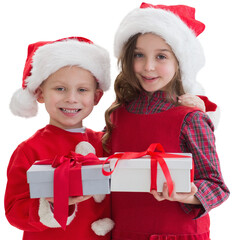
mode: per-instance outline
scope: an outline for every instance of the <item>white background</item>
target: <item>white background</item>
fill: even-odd
[[[141,0],[120,0],[116,1],[106,0],[82,0],[68,0],[64,1],[56,0],[14,0],[8,0],[0,2],[0,62],[1,92],[0,96],[1,108],[1,120],[0,147],[1,151],[0,170],[0,231],[4,239],[21,239],[23,233],[9,224],[5,218],[3,201],[6,181],[6,172],[9,159],[13,151],[19,143],[31,136],[35,131],[48,123],[48,117],[42,105],[36,118],[28,119],[22,119],[11,114],[8,107],[10,99],[14,91],[21,87],[21,82],[28,44],[42,40],[54,40],[70,36],[81,36],[91,39],[96,43],[105,47],[110,53],[112,64],[112,82],[117,74],[116,60],[113,56],[113,41],[115,32],[122,18],[131,10],[140,6]],[[158,4],[186,4],[197,8],[196,18],[206,24],[206,30],[198,37],[204,48],[206,59],[206,66],[200,71],[198,78],[206,90],[206,95],[213,101],[218,104],[221,110],[221,118],[218,128],[215,133],[216,137],[217,150],[219,154],[223,176],[231,192],[234,190],[233,137],[233,89],[232,85],[234,64],[234,43],[233,24],[234,20],[231,0],[214,1],[194,0],[165,0],[157,1],[153,0],[149,3]],[[233,226],[234,200],[232,195],[223,205],[211,211],[211,240],[233,239],[232,230]],[[106,93],[99,104],[85,122],[85,126],[100,131],[104,126],[104,110],[114,101],[113,83],[111,90]]]

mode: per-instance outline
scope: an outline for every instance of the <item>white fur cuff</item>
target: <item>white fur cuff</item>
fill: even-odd
[[[92,223],[91,227],[93,231],[94,231],[96,235],[100,236],[104,236],[105,235],[112,230],[114,226],[114,222],[109,218],[102,218],[104,219],[100,219]]]
[[[49,202],[44,198],[40,198],[39,203],[39,209],[38,214],[40,218],[40,222],[46,226],[52,228],[57,228],[61,227],[54,217],[54,215],[51,209]],[[76,203],[75,210],[72,215],[68,217],[67,221],[67,225],[69,225],[75,217],[76,215],[77,209],[77,205]]]

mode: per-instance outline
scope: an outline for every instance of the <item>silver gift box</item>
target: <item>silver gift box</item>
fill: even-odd
[[[51,167],[51,165],[38,165],[34,164],[28,169],[27,174],[27,180],[29,184],[30,192],[30,198],[34,198],[53,197],[54,195],[53,186],[54,168]],[[83,195],[107,194],[111,193],[110,192],[110,176],[104,176],[102,172],[102,165],[91,165],[87,166],[82,166],[81,170],[82,174],[82,179]],[[109,164],[105,164],[104,168],[107,172],[110,170]]]

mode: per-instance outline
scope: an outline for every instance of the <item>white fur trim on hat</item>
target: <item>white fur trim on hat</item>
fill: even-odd
[[[67,66],[79,66],[91,72],[97,80],[100,88],[104,91],[108,90],[110,86],[110,60],[108,52],[103,48],[97,45],[72,39],[67,39],[65,40],[46,44],[39,47],[35,52],[32,58],[32,62],[25,64],[31,64],[32,68],[29,76],[25,79],[26,87],[16,92],[13,96],[10,104],[10,108],[14,114],[23,117],[32,117],[36,115],[37,111],[36,90],[42,83],[45,80],[52,74],[61,68]]]
[[[124,18],[119,27],[116,33],[114,43],[114,48],[115,56],[119,58],[124,45],[128,40],[131,37],[138,33],[153,33],[163,38],[166,42],[172,49],[175,55],[178,60],[181,73],[182,81],[185,92],[190,93],[200,94],[204,94],[204,90],[196,81],[196,75],[200,69],[205,65],[205,59],[203,50],[193,31],[177,16],[173,13],[169,11],[160,9],[150,8],[137,8],[131,12]],[[195,83],[195,90],[193,88]]]
[[[76,40],[64,40],[64,41],[47,44],[39,48],[35,53],[33,60],[31,74],[26,80],[27,88],[33,92],[39,87],[42,82],[46,79],[53,73],[65,66],[70,66],[77,65],[85,69],[90,71],[96,78],[100,84],[100,88],[105,91],[109,89],[110,83],[110,66],[109,55],[107,51],[101,47],[94,44],[84,42],[80,42]]]

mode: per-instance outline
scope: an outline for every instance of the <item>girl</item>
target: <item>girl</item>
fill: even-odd
[[[190,193],[178,193],[174,192],[169,196],[166,184],[161,194],[154,191],[150,193],[124,193],[116,192],[112,193],[112,217],[115,222],[115,227],[112,233],[112,240],[137,239],[152,239],[209,240],[209,217],[208,212],[213,208],[218,206],[228,198],[230,192],[224,183],[215,146],[214,129],[212,122],[207,115],[197,109],[183,106],[178,101],[180,95],[187,93],[203,93],[202,89],[196,80],[196,75],[204,63],[203,51],[196,37],[204,30],[205,25],[195,19],[195,10],[187,6],[155,6],[143,3],[139,9],[135,9],[127,15],[120,25],[115,38],[115,54],[121,64],[122,70],[115,81],[116,102],[107,110],[106,115],[107,130],[103,140],[111,153],[129,151],[145,151],[151,143],[157,142],[162,144],[166,152],[192,152],[195,166],[195,179]]]

